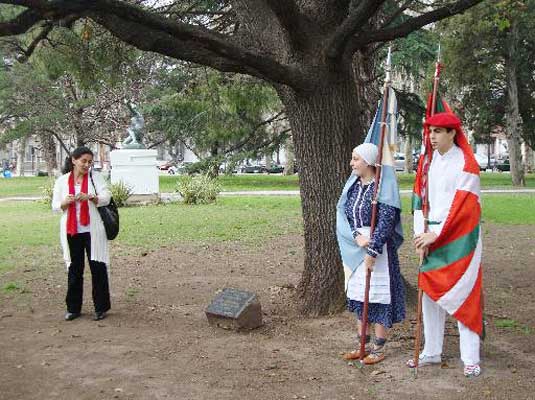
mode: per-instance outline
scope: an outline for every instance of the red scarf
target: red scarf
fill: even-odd
[[[67,218],[67,232],[70,236],[77,234],[77,225],[76,206],[76,202],[72,202],[69,207]],[[80,225],[86,226],[89,225],[90,220],[89,211],[89,205],[87,200],[81,202],[80,207]],[[74,196],[75,194],[74,172],[71,172],[68,182],[69,184],[69,194]],[[84,174],[80,192],[88,194],[88,174]]]

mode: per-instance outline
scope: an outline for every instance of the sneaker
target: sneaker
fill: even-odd
[[[102,319],[106,318],[106,312],[95,312],[95,314],[93,320],[95,321],[104,320]]]
[[[420,353],[418,367],[420,367],[437,364],[441,364],[441,356],[439,355],[433,356],[429,356],[421,354]],[[406,366],[410,368],[415,368],[416,364],[414,359],[411,359],[406,362]]]
[[[464,368],[464,376],[469,378],[474,377],[478,377],[481,373],[481,369],[479,365],[475,364],[476,365],[465,365]]]
[[[65,320],[67,321],[71,321],[81,316],[81,313],[75,313],[67,312],[64,317]]]

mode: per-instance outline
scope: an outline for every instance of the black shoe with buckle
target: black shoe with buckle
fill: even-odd
[[[104,320],[102,319],[106,318],[106,312],[95,312],[95,314],[93,320],[95,321]]]
[[[81,313],[75,313],[67,312],[64,317],[65,320],[67,321],[71,321],[79,317],[80,317]]]

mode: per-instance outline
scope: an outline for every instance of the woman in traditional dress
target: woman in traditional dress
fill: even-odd
[[[372,214],[372,203],[375,185],[375,166],[378,153],[377,146],[371,143],[364,143],[353,150],[350,164],[353,172],[345,186],[338,204],[337,215],[337,235],[344,267],[347,309],[357,315],[358,335],[357,349],[345,354],[344,359],[349,360],[360,359],[360,337],[362,333],[362,317],[365,285],[366,269],[372,270],[368,312],[368,322],[374,324],[375,340],[370,344],[370,335],[366,336],[366,354],[364,360],[365,364],[376,364],[385,358],[384,350],[387,339],[388,329],[405,318],[405,293],[400,271],[397,251],[403,240],[401,233],[400,209],[378,202],[376,224],[373,234],[370,239],[370,229]]]
[[[62,212],[60,223],[60,239],[63,250],[63,255],[68,271],[68,285],[66,299],[67,311],[65,315],[65,320],[70,321],[79,317],[81,313],[83,294],[83,282],[84,260],[87,254],[91,271],[93,288],[92,292],[95,311],[94,320],[102,320],[110,308],[110,297],[107,266],[109,265],[109,257],[108,242],[104,226],[97,207],[109,205],[111,194],[105,180],[100,174],[91,172],[93,161],[93,153],[88,147],[80,147],[75,149],[67,160],[63,175],[56,180],[54,187],[52,203],[52,210]]]

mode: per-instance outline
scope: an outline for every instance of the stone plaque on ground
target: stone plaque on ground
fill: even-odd
[[[245,329],[254,329],[262,325],[262,316],[261,305],[255,293],[232,288],[225,288],[216,296],[206,310],[206,315],[211,326],[217,326],[226,329],[232,329],[236,330]]]

